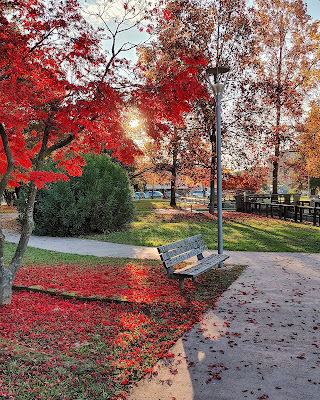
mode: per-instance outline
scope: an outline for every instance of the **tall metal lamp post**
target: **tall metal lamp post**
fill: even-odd
[[[218,223],[218,254],[223,254],[223,244],[222,221],[222,180],[221,157],[221,100],[224,89],[226,83],[228,78],[228,74],[230,69],[227,67],[216,66],[218,67],[208,68],[206,71],[207,80],[214,94],[215,99],[216,103],[216,143],[217,165],[217,201]],[[226,77],[223,81],[223,74],[227,73]],[[223,265],[220,263],[220,267]]]

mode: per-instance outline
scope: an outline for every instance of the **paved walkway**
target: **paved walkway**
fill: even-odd
[[[150,379],[144,379],[132,390],[129,400],[236,400],[244,399],[299,400],[320,400],[320,254],[231,252],[225,252],[231,257],[227,260],[229,264],[245,264],[249,266],[242,275],[223,295],[217,303],[216,309],[205,314],[201,323],[196,325],[191,331],[177,342],[170,352],[173,356],[170,360],[160,361],[155,368],[157,374]],[[158,258],[156,249],[114,244],[80,239],[31,237],[30,246],[65,252],[114,257]],[[8,233],[7,240],[16,242],[17,236]]]
[[[230,255],[229,263],[247,264],[248,268],[235,283],[223,295],[218,302],[215,310],[205,314],[202,322],[194,327],[190,332],[177,342],[170,352],[174,355],[171,361],[160,361],[154,370],[159,373],[150,380],[142,380],[132,392],[128,400],[230,400],[253,399],[292,400],[320,400],[320,254],[310,255],[283,253],[263,253],[225,252]]]
[[[138,246],[124,245],[86,239],[68,238],[31,236],[28,246],[38,248],[62,252],[63,253],[70,253],[84,255],[92,255],[100,257],[120,257],[129,258],[152,259],[159,259],[158,253],[156,248]],[[18,242],[20,235],[10,232],[4,230],[6,238],[6,241],[16,243]]]

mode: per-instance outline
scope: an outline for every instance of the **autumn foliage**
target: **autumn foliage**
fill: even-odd
[[[304,129],[300,137],[300,141],[298,146],[299,152],[302,158],[302,161],[305,167],[307,174],[312,177],[320,177],[320,103],[316,101],[312,102],[308,117],[304,125]]]
[[[112,53],[110,57],[101,51],[100,33],[95,30],[83,19],[77,1],[51,1],[31,0],[27,1],[13,0],[0,4],[0,50],[1,54],[0,69],[0,132],[2,143],[0,150],[0,173],[2,177],[0,184],[0,198],[7,185],[28,184],[29,189],[23,219],[22,235],[15,254],[8,268],[1,267],[4,275],[0,278],[0,302],[10,301],[10,289],[7,295],[1,294],[4,287],[9,287],[19,266],[33,228],[32,216],[37,188],[41,188],[50,182],[68,179],[68,175],[75,176],[81,175],[81,169],[85,163],[80,153],[98,153],[106,148],[111,148],[115,157],[126,162],[132,162],[135,154],[138,150],[131,140],[127,137],[121,123],[121,109],[125,92],[118,83],[112,68],[115,64],[116,55]],[[47,171],[44,166],[49,157],[63,172]],[[4,244],[1,240],[0,253],[2,259]]]
[[[234,173],[227,172],[223,174],[223,180],[222,185],[224,190],[241,190],[246,191],[259,192],[262,186],[266,184],[268,171],[267,168],[257,168],[257,167],[249,170],[245,170],[236,174]]]
[[[105,61],[103,55],[99,53],[99,39],[95,32],[82,18],[75,2],[55,3],[49,7],[36,0],[26,2],[14,2],[12,10],[2,10],[1,40],[1,75],[0,88],[1,98],[6,100],[0,104],[1,132],[7,136],[13,160],[13,171],[10,183],[34,181],[38,187],[57,179],[66,179],[66,176],[43,171],[40,166],[35,166],[35,160],[52,155],[55,161],[70,175],[79,175],[84,162],[78,154],[80,148],[97,152],[106,147],[112,147],[120,157],[130,160],[131,152],[124,157],[126,141],[118,119],[120,114],[118,107],[121,103],[121,94],[113,87],[110,79],[103,80],[97,75],[99,64]],[[1,174],[6,173],[7,159],[3,147],[1,147]],[[12,15],[13,20],[8,20],[6,14]],[[86,76],[90,72],[90,82]]]
[[[196,285],[189,280],[182,294],[176,281],[166,279],[162,265],[121,261],[115,269],[114,263],[102,265],[40,265],[26,266],[20,269],[15,283],[21,291],[14,293],[11,305],[0,308],[2,337],[8,345],[0,344],[0,382],[4,383],[0,388],[0,393],[4,398],[16,394],[49,399],[57,390],[61,398],[78,399],[80,394],[83,398],[100,399],[106,394],[108,399],[125,399],[127,390],[141,377],[153,373],[152,368],[160,358],[170,358],[169,349],[180,336],[191,328],[200,318],[205,309],[214,305],[223,288],[220,278],[225,277],[226,287],[235,280],[241,269],[226,272],[212,271]],[[16,357],[21,363],[13,376],[7,374],[6,366]],[[33,359],[23,362],[23,353],[31,350]],[[68,294],[75,299],[62,298]],[[31,292],[40,288],[42,293]],[[7,386],[7,379],[11,376],[11,382]]]

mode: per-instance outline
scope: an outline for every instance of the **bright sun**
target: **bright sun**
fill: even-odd
[[[139,126],[140,122],[138,119],[134,119],[129,122],[131,123],[129,123],[131,128],[135,128]]]

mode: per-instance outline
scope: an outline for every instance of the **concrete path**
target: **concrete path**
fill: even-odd
[[[320,400],[320,254],[231,252],[225,251],[231,257],[227,260],[227,264],[244,264],[249,266],[242,275],[217,302],[216,309],[205,314],[202,321],[176,343],[170,352],[173,356],[168,360],[160,361],[155,368],[156,376],[142,380],[132,391],[129,400],[236,400],[244,399],[299,400]],[[30,239],[30,246],[63,252],[111,257],[126,257],[159,259],[155,248],[121,245],[82,239],[34,237]],[[19,236],[9,233],[6,240],[16,242]]]
[[[158,252],[156,248],[138,246],[124,245],[106,242],[84,239],[70,238],[50,237],[31,236],[29,242],[28,246],[38,248],[62,252],[63,253],[70,253],[84,255],[92,255],[100,257],[120,257],[129,258],[152,259],[159,259]],[[9,242],[18,243],[20,235],[13,233],[4,231],[6,240]]]
[[[231,256],[228,262],[250,265],[239,279],[225,292],[216,305],[216,309],[205,314],[201,323],[197,325],[186,335],[177,342],[170,352],[175,355],[169,360],[159,362],[155,369],[157,373],[152,379],[143,379],[132,392],[128,400],[229,400],[252,399],[291,400],[320,400],[320,255],[280,253],[265,253],[225,252]]]

